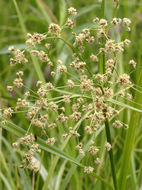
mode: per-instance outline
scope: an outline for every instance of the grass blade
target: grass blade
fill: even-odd
[[[46,151],[56,155],[67,160],[72,162],[73,163],[77,164],[77,165],[82,167],[82,165],[74,160],[73,158],[69,156],[59,149],[55,147],[47,145],[44,140],[43,140],[39,138],[38,137],[37,143],[38,143],[40,148]],[[22,135],[26,134],[26,131],[23,129],[22,129],[19,127],[11,123],[9,124],[11,125],[2,125],[2,127],[11,132],[19,137],[24,136]]]
[[[19,168],[18,169],[19,173],[21,177],[21,182],[24,188],[24,190],[30,190],[31,185],[29,177],[23,169]],[[10,143],[3,137],[2,138],[3,144],[4,144],[10,153],[11,154],[11,158],[13,159],[16,164],[17,162],[17,165],[20,165],[20,162],[18,157],[13,150],[13,148],[12,148]]]
[[[5,176],[0,172],[0,177],[3,181],[7,188],[7,190],[12,190],[12,188],[9,183]]]
[[[65,0],[60,0],[58,1],[59,7],[59,19],[60,17],[59,24],[62,25],[63,25],[65,21],[66,15],[66,11],[67,13],[66,8],[66,4]]]
[[[38,6],[40,9],[40,10],[44,16],[46,20],[46,21],[49,25],[52,21],[49,15],[46,11],[44,7],[43,6],[42,1],[38,0],[36,0],[36,2]]]
[[[127,176],[130,164],[131,157],[131,153],[134,147],[135,136],[136,132],[136,128],[137,128],[140,116],[140,113],[136,112],[133,110],[131,113],[131,118],[129,123],[129,127],[126,138],[125,142],[122,156],[120,172],[119,179],[119,187],[121,190],[125,190],[126,188]],[[142,102],[141,93],[140,95],[137,91],[135,94],[135,102],[141,104]],[[137,85],[141,86],[142,76],[142,71],[139,76],[139,81]]]
[[[131,106],[122,102],[116,101],[118,100],[110,99],[110,102],[114,104],[119,105],[123,107],[127,108],[134,111],[142,113],[142,110],[139,109]],[[137,103],[138,103],[138,102],[134,102]],[[141,103],[139,103],[139,104],[140,104]]]
[[[21,13],[17,3],[16,0],[13,0],[13,2],[15,6],[16,10],[19,20],[23,33],[26,39],[27,30],[26,27],[24,23],[24,20]],[[37,58],[31,55],[31,58],[33,62],[35,70],[38,76],[39,80],[43,81],[44,83],[45,81],[45,79],[41,70],[38,60],[36,59]]]

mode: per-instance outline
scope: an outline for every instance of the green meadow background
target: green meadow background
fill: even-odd
[[[16,48],[24,49],[26,46],[24,44],[27,32],[31,33],[36,32],[42,33],[47,32],[49,24],[53,22],[63,25],[67,17],[67,8],[72,6],[76,8],[78,13],[76,17],[76,25],[73,30],[78,34],[84,28],[92,26],[92,20],[96,17],[102,18],[103,12],[101,4],[98,0],[12,0],[0,0],[0,107],[5,107],[9,105],[15,106],[15,98],[10,96],[7,90],[6,86],[10,84],[15,77],[15,72],[21,67],[11,68],[9,62],[10,56],[8,52],[8,46],[12,45]],[[114,152],[114,158],[119,190],[142,190],[142,119],[141,114],[126,109],[120,114],[119,119],[129,124],[129,128],[127,132],[123,130],[112,130],[112,137]],[[119,73],[130,73],[132,82],[142,87],[142,4],[142,0],[120,0],[118,9],[112,0],[106,0],[105,5],[105,17],[109,22],[114,17],[126,17],[130,18],[132,22],[131,27],[131,32],[122,31],[121,29],[117,31],[112,31],[112,36],[117,42],[126,38],[131,40],[131,45],[127,48],[123,54],[118,54],[119,65],[117,69]],[[74,161],[70,160],[65,156],[60,157],[54,149],[56,156],[53,153],[52,155],[47,151],[38,156],[44,168],[41,173],[39,171],[35,177],[35,189],[38,190],[42,189],[59,190],[69,189],[74,190],[109,190],[112,188],[100,180],[96,180],[94,176],[87,176],[80,167],[76,165]],[[0,133],[0,190],[28,190],[33,189],[32,180],[33,176],[31,171],[19,169],[20,160],[20,156],[14,152],[11,145],[17,139],[16,134],[16,128],[3,128],[1,124]],[[33,84],[38,80],[43,80],[50,81],[49,70],[44,64],[30,62],[21,68],[25,71],[26,84],[29,88],[33,88]],[[65,61],[70,64],[71,54],[70,49],[66,48],[63,43],[58,42],[52,51],[52,56]],[[102,147],[100,155],[105,160],[101,169],[97,171],[99,175],[103,177],[108,183],[113,184],[111,174],[109,158]],[[137,105],[129,104],[131,106],[142,109],[142,94],[132,90],[133,97]],[[73,147],[73,143],[68,144],[64,151],[78,162],[80,161]],[[24,116],[21,115],[14,118],[16,125],[26,129],[28,124]],[[96,135],[96,142],[100,147],[105,141],[105,130]],[[137,69],[133,73],[128,64],[129,59],[134,59],[137,63]],[[64,33],[64,38],[68,40],[72,39],[70,30]],[[56,83],[59,84],[64,84],[64,78],[58,77]],[[86,57],[90,55],[92,48],[88,49]],[[91,69],[97,70],[97,65],[91,65]],[[87,143],[89,139],[86,139],[86,145]],[[142,92],[142,88],[138,89]]]

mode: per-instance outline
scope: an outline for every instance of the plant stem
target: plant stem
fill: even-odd
[[[102,0],[101,8],[102,12],[102,18],[104,18],[105,14],[105,0]]]
[[[35,184],[35,172],[33,170],[32,182],[32,190],[34,190]]]
[[[111,150],[109,152],[109,156],[111,165],[111,169],[113,181],[114,186],[115,190],[118,190],[117,185],[116,175],[114,163],[113,154],[113,150],[111,147]],[[110,144],[112,148],[111,136],[109,122],[109,121],[106,117],[105,124],[105,128],[106,132],[107,142],[110,143]],[[98,70],[99,70],[100,73],[105,74],[105,54],[103,54],[100,61]],[[105,18],[105,0],[102,1],[102,7],[101,5],[102,11],[102,18]],[[102,45],[104,45],[105,41],[104,37],[102,40]]]
[[[111,149],[109,152],[109,156],[111,165],[111,169],[113,180],[113,182],[115,190],[118,190],[117,185],[116,175],[114,163],[113,154],[112,148]],[[112,146],[111,137],[110,128],[108,119],[106,119],[105,122],[105,127],[107,139],[107,143],[108,141],[110,145],[111,143],[111,147]]]
[[[105,74],[105,56],[104,52],[102,56],[100,53],[99,63],[98,68],[99,73],[103,74],[104,72]],[[102,0],[101,11],[102,9],[102,18],[105,18],[105,0]],[[101,45],[99,46],[103,48],[104,43],[105,39],[103,36],[102,39],[100,41]]]

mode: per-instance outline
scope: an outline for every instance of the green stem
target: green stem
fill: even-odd
[[[133,110],[131,113],[131,117],[129,123],[129,128],[126,137],[123,152],[122,156],[120,172],[119,179],[119,187],[121,190],[125,190],[126,188],[127,179],[127,175],[129,170],[130,164],[131,154],[134,148],[135,139],[136,133],[136,129],[139,125],[140,113]],[[142,100],[141,95],[140,93],[136,91],[135,95],[134,102],[141,104],[142,104]],[[142,80],[142,72],[140,72],[139,75],[139,80],[137,84],[138,86],[142,86],[141,82]],[[136,107],[139,108],[138,104]]]
[[[105,54],[103,53],[104,54],[100,54],[99,58],[98,71],[99,73],[104,74],[105,72]],[[99,46],[103,48],[103,45],[105,41],[104,42],[104,38],[103,38],[99,41],[101,41],[101,46]]]
[[[104,72],[105,74],[105,54],[103,53],[104,54],[100,54],[99,62],[98,69],[99,73],[103,74]],[[103,0],[102,3],[101,7],[102,13],[102,18],[105,18],[105,0]],[[101,44],[102,49],[105,41],[105,38],[104,37],[100,40]]]
[[[109,156],[111,165],[111,169],[113,181],[114,186],[115,190],[118,190],[117,185],[116,175],[114,163],[113,153],[113,149],[111,148],[111,150],[109,152]],[[111,146],[112,147],[111,136],[109,122],[110,121],[106,118],[105,122],[105,126],[107,141]],[[98,67],[99,67],[98,69],[100,73],[105,74],[105,55],[104,53],[101,57],[101,59]],[[105,0],[102,1],[102,7],[101,5],[102,11],[102,18],[105,18]],[[105,41],[104,37],[102,40],[102,45],[104,45]]]
[[[118,190],[117,185],[116,175],[114,163],[113,152],[111,147],[111,150],[109,152],[109,156],[111,165],[111,169],[113,180],[113,182],[115,190]],[[107,141],[110,145],[111,144],[112,147],[111,137],[110,128],[108,119],[106,119],[105,122],[105,127],[107,139]]]
[[[49,37],[46,39],[58,39],[63,41],[73,52],[74,53],[76,53],[80,60],[84,62],[85,62],[85,61],[76,50],[72,45],[73,44],[71,44],[63,38],[61,37]],[[87,64],[85,67],[88,72],[88,73],[92,78],[93,76],[92,72],[91,72],[89,67],[88,66]]]
[[[102,0],[101,8],[102,12],[102,18],[104,18],[105,14],[105,0]]]
[[[73,52],[77,54],[80,60],[84,62],[84,60],[78,53],[72,45],[68,42],[62,38],[61,37],[57,39],[60,39],[67,45],[71,48]],[[90,76],[92,77],[92,74],[88,66],[87,65],[85,66]]]

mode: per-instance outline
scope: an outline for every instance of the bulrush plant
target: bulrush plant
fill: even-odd
[[[106,160],[101,156],[100,149],[104,148],[109,155],[111,171],[114,189],[118,190],[117,180],[114,159],[113,142],[111,136],[111,131],[115,131],[120,130],[114,128],[123,128],[126,134],[129,127],[127,123],[119,120],[119,115],[126,107],[136,111],[141,111],[129,105],[128,102],[133,102],[133,96],[130,92],[130,89],[136,89],[135,85],[131,80],[129,73],[118,73],[118,65],[117,54],[124,53],[125,48],[127,48],[131,42],[128,38],[121,41],[117,41],[111,37],[111,31],[118,30],[118,26],[125,30],[130,31],[131,20],[127,18],[113,18],[110,22],[103,18],[94,18],[92,22],[95,24],[88,28],[85,28],[79,33],[74,32],[75,20],[77,13],[76,8],[70,7],[68,10],[68,17],[63,26],[53,23],[49,24],[48,31],[42,34],[38,33],[28,33],[26,43],[27,48],[23,50],[17,49],[13,47],[9,47],[9,51],[11,55],[10,62],[11,67],[21,68],[15,75],[13,82],[9,82],[7,89],[10,94],[14,93],[16,98],[16,106],[11,106],[1,109],[1,121],[3,126],[7,126],[13,123],[17,114],[23,114],[29,124],[29,128],[24,128],[24,122],[21,129],[25,129],[24,136],[19,137],[13,144],[13,150],[20,154],[22,158],[20,167],[24,169],[28,168],[35,173],[40,170],[39,157],[44,150],[36,140],[41,138],[49,147],[57,147],[62,151],[66,151],[65,147],[69,144],[74,147],[76,154],[80,156],[80,167],[84,167],[84,179],[89,174],[94,176],[103,183],[107,182],[96,174],[98,170]],[[24,71],[22,66],[30,62],[29,53],[50,69],[50,76],[48,82],[41,81],[37,81],[33,84],[33,88],[29,89],[26,85],[26,78],[24,78]],[[62,41],[70,50],[68,57],[72,53],[70,64],[66,64],[63,60],[58,60],[52,52],[52,49],[58,41]],[[106,139],[103,144],[98,145],[93,135],[104,129],[106,132]],[[87,48],[93,44],[98,48],[92,48],[92,51],[86,60],[84,54]],[[67,41],[65,37],[66,30],[72,31],[72,39]],[[132,69],[136,69],[136,61],[130,60],[128,64]],[[58,77],[63,78],[64,86],[56,82]],[[88,149],[85,149],[87,139],[89,139]],[[91,65],[98,66],[97,70],[93,70]],[[108,183],[109,189],[113,189],[112,185]],[[57,165],[58,159],[52,165]]]

